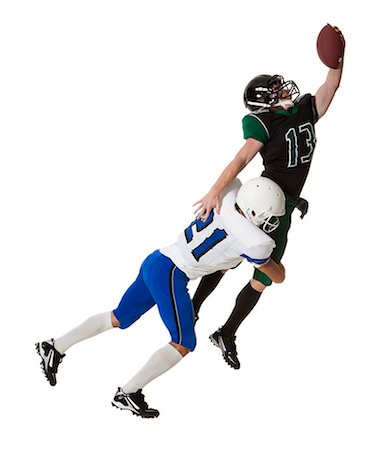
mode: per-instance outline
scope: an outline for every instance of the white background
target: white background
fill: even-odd
[[[202,1],[14,1],[1,1],[0,18],[1,260],[2,344],[1,399],[3,448],[78,449],[134,448],[209,449],[259,448],[268,450],[389,449],[389,348],[388,239],[386,214],[388,198],[388,60],[385,2],[326,2]],[[319,31],[328,21],[343,30],[347,45],[343,83],[328,113],[317,125],[318,143],[310,175],[302,195],[310,200],[310,212],[302,222],[296,212],[284,263],[288,273],[284,284],[271,287],[239,331],[237,343],[242,366],[238,372],[229,368],[207,337],[227,319],[239,291],[253,273],[248,263],[229,273],[203,307],[197,328],[198,348],[179,365],[144,389],[149,404],[162,412],[158,420],[144,421],[110,406],[112,396],[169,337],[154,309],[126,332],[115,330],[71,348],[60,368],[58,385],[52,389],[44,379],[34,347],[36,341],[59,336],[91,315],[113,309],[137,273],[143,258],[151,251],[172,242],[193,217],[192,203],[201,198],[242,145],[243,87],[258,73],[278,73],[296,81],[302,92],[315,93],[328,72],[317,57],[315,43]],[[258,175],[263,170],[259,156],[241,174],[242,181]]]

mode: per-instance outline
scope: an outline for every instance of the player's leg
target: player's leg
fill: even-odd
[[[168,276],[164,279],[165,283],[161,279],[150,288],[159,310],[160,315],[171,336],[171,341],[177,349],[181,346],[193,351],[196,345],[196,339],[194,327],[194,314],[193,305],[187,287],[188,279],[184,273],[167,258],[162,263],[166,266]]]
[[[212,343],[221,349],[224,360],[234,369],[240,369],[240,363],[237,356],[236,339],[236,333],[241,324],[253,310],[266,287],[272,285],[272,280],[266,275],[259,270],[255,270],[253,278],[241,291],[237,297],[235,305],[232,312],[227,321],[221,328],[210,336]],[[276,245],[271,256],[275,261],[280,262],[285,250],[287,243],[287,237],[291,224],[291,215],[296,203],[292,199],[286,196],[286,214],[280,218],[280,226],[273,232],[269,235],[274,239]]]
[[[176,267],[169,258],[159,253],[153,262],[145,271],[145,281],[158,307],[162,319],[171,334],[171,342],[155,352],[141,369],[123,386],[119,388],[114,398],[113,405],[123,409],[128,409],[134,413],[143,417],[155,417],[159,414],[157,410],[148,408],[146,415],[139,414],[135,406],[136,395],[142,395],[142,390],[146,385],[172,368],[187,354],[195,348],[196,342],[194,327],[194,315],[191,301],[187,289],[188,277]]]
[[[82,323],[59,338],[47,340],[36,344],[36,348],[41,358],[41,364],[44,374],[51,385],[54,386],[57,381],[56,377],[59,365],[65,356],[65,352],[72,346],[80,342],[117,327],[126,328],[155,304],[142,279],[142,275],[140,274],[124,295],[118,307],[115,311],[98,314],[90,317]]]
[[[55,339],[54,346],[59,353],[64,354],[69,348],[77,343],[95,336],[115,327],[113,321],[115,317],[111,311],[91,316],[82,323],[61,337]]]
[[[61,337],[40,342],[36,344],[37,351],[41,358],[41,367],[47,379],[52,386],[56,385],[56,375],[58,371],[58,366],[62,361],[68,348],[81,341],[97,335],[114,327],[112,312],[104,312],[90,317]]]
[[[159,411],[149,407],[145,400],[142,390],[146,385],[169,370],[177,364],[190,350],[184,347],[171,342],[153,353],[146,363],[127,383],[118,389],[112,401],[112,405],[120,409],[131,411],[134,414],[144,418],[153,418],[159,416]]]
[[[222,352],[222,356],[229,366],[235,369],[239,369],[240,367],[236,345],[236,331],[244,320],[250,313],[253,310],[266,286],[259,282],[252,279],[241,291],[237,297],[235,306],[231,314],[225,324],[218,330],[209,336],[212,343],[220,348]]]
[[[254,308],[263,292],[267,286],[253,278],[248,283],[237,296],[236,303],[232,312],[225,324],[220,329],[223,335],[233,336],[241,324]]]
[[[143,272],[146,285],[159,309],[160,314],[172,337],[172,341],[155,352],[151,356],[144,366],[124,385],[118,389],[112,404],[121,409],[127,409],[135,414],[146,418],[159,416],[159,412],[149,407],[144,400],[142,390],[146,385],[172,368],[187,354],[195,347],[195,336],[193,328],[194,316],[191,301],[186,288],[188,280],[184,273],[175,267],[171,260],[160,253],[156,252]]]
[[[203,303],[206,299],[214,290],[219,283],[223,276],[226,271],[219,271],[202,277],[198,285],[192,300],[194,309],[196,315],[198,315],[200,309]]]

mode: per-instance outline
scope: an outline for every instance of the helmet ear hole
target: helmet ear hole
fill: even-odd
[[[254,218],[256,216],[256,212],[253,210],[252,209],[251,214]]]

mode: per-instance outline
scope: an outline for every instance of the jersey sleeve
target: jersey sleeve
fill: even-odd
[[[261,119],[254,115],[249,114],[244,117],[242,121],[244,139],[253,138],[264,143],[268,141],[269,137],[269,133],[265,125],[261,120]]]
[[[266,244],[259,246],[253,247],[249,249],[244,253],[240,255],[243,258],[250,262],[255,268],[259,268],[269,262],[273,248],[275,247],[275,243],[272,239]]]

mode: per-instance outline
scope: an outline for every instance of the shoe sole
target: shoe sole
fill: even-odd
[[[220,349],[224,360],[228,365],[230,367],[234,369],[235,370],[237,370],[241,367],[235,367],[232,363],[226,356],[223,350],[213,336],[214,335],[210,335],[209,338],[210,340],[213,344],[214,345]]]
[[[41,347],[40,343],[36,343],[35,346],[37,352],[41,359],[41,361],[40,363],[42,371],[45,376],[46,379],[52,387],[56,385],[56,380],[53,385],[53,383],[49,378],[45,369],[45,363],[44,356],[42,356],[42,351],[44,355],[44,351]]]
[[[130,408],[124,407],[123,407],[122,403],[121,406],[117,404],[112,401],[111,404],[114,408],[122,410],[130,411],[135,416],[147,419],[151,419],[156,418],[160,415],[159,414],[152,416],[145,416],[135,411]]]
[[[212,343],[219,348],[220,348],[218,342],[214,339],[213,335],[210,335],[209,338]]]

